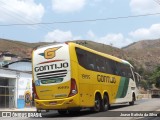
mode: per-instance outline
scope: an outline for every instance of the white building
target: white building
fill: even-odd
[[[23,60],[19,61],[17,61],[4,66],[6,68],[0,68],[0,108],[20,108],[29,107],[31,106],[32,98],[32,84],[31,61]]]

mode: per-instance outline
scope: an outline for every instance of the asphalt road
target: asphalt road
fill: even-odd
[[[112,105],[109,111],[104,112],[94,113],[91,112],[87,109],[85,109],[77,113],[72,115],[68,114],[63,116],[58,114],[58,112],[56,111],[51,111],[47,113],[42,113],[43,118],[3,118],[1,119],[10,120],[19,120],[23,119],[30,120],[49,119],[60,120],[58,119],[65,120],[69,120],[71,119],[76,120],[83,119],[91,120],[95,119],[96,120],[98,119],[102,120],[106,120],[106,116],[107,118],[107,120],[109,119],[110,120],[120,119],[121,120],[132,120],[136,119],[141,120],[139,119],[152,120],[159,120],[160,118],[160,117],[157,117],[157,115],[160,116],[160,99],[156,98],[154,99],[145,99],[139,100],[135,102],[135,105],[131,106],[128,105],[130,104],[124,104]],[[151,117],[146,117],[146,116],[150,116]]]

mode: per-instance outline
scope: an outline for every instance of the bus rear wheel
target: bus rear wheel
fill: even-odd
[[[101,111],[107,111],[109,108],[109,100],[107,95],[105,93],[102,101]]]
[[[101,108],[101,99],[99,95],[97,94],[95,97],[95,103],[93,108],[91,108],[91,111],[95,112],[99,112]]]

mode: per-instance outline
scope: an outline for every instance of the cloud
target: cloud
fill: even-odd
[[[136,14],[152,13],[155,13],[160,11],[160,7],[158,3],[157,3],[153,0],[131,0],[130,3],[131,11]]]
[[[74,12],[77,11],[81,10],[85,5],[86,4],[86,0],[52,0],[52,5],[53,11],[60,13]]]
[[[93,7],[94,7],[100,3],[104,1],[105,0],[88,0],[88,4]]]
[[[60,42],[64,42],[70,40],[85,40],[87,37],[87,40],[91,40],[97,42],[114,46],[115,47],[121,48],[130,44],[134,42],[135,42],[146,39],[155,39],[160,38],[160,24],[154,24],[147,28],[140,28],[134,31],[132,31],[126,34],[127,36],[127,37],[125,36],[121,33],[109,33],[103,36],[98,36],[91,30],[90,30],[87,32],[86,32],[85,36],[74,36],[71,31],[66,31],[58,30],[58,29],[48,33],[45,37],[45,41],[47,42],[51,42],[55,41]]]
[[[148,28],[140,28],[136,30],[129,33],[130,36],[134,39],[140,40],[149,39],[153,39],[160,38],[160,24],[154,24],[152,25]]]
[[[124,37],[121,33],[113,34],[115,33],[107,34],[106,35],[101,37],[97,37],[93,32],[93,31],[90,30],[86,33],[87,39],[97,42],[105,44],[112,45],[112,46],[120,48],[130,44],[131,42],[132,44],[132,40]],[[59,42],[63,42],[71,40],[81,40],[79,39],[86,40],[80,36],[74,36],[71,31],[64,31],[56,29],[56,30],[53,31],[48,33],[45,37],[45,42],[55,42],[53,41]]]
[[[91,38],[90,39],[95,41],[96,42],[102,43],[105,44],[112,45],[112,46],[120,48],[128,45],[134,42],[141,41],[139,40],[152,39],[156,39],[160,38],[160,23],[158,24],[154,24],[152,25],[148,28],[140,28],[135,30],[125,34],[129,37],[124,36],[122,33],[109,33],[104,36],[98,37],[94,34],[94,32],[90,30],[87,32],[87,36]]]
[[[96,37],[96,36],[90,29],[87,33],[87,37],[89,37],[89,39],[95,39]]]
[[[40,22],[44,14],[45,10],[42,4],[38,3],[40,4],[35,3],[34,0],[1,0],[0,3],[0,22],[7,23],[31,23]]]
[[[104,43],[105,44],[112,45],[112,46],[120,48],[130,44],[132,43],[132,40],[128,38],[125,38],[122,33],[116,33],[118,34],[112,33],[110,34],[108,34],[103,37],[100,37],[98,41],[96,42]]]
[[[89,39],[94,41],[97,42],[109,45],[113,45],[112,46],[120,48],[130,44],[132,43],[132,40],[128,38],[125,38],[122,33],[109,33],[104,36],[98,37],[96,36],[92,30],[90,30],[87,32],[87,36]]]
[[[82,38],[79,36],[73,36],[72,32],[70,31],[62,31],[57,29],[53,31],[48,33],[45,37],[45,41],[48,42],[55,42],[53,41],[59,42],[63,42],[71,40],[77,40]]]

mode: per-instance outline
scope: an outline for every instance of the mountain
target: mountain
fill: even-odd
[[[132,63],[133,61],[135,65],[136,64],[137,67],[142,68],[148,71],[152,71],[153,69],[159,65],[160,65],[160,52],[159,54],[160,48],[160,39],[155,39],[157,40],[144,40],[137,42],[134,43],[130,45],[123,48],[122,49],[126,54],[126,55],[130,56]]]
[[[36,47],[38,46],[50,44],[52,42],[44,42],[34,43],[30,43],[18,41],[4,39],[0,39],[0,51],[10,51],[10,52],[19,56],[23,58],[27,58],[31,57],[32,50]],[[74,42],[85,46],[90,48],[93,49],[98,50],[96,51],[107,53],[115,56],[124,58],[125,54],[124,54],[123,50],[122,50],[118,48],[112,47],[108,45],[103,44],[90,41],[78,40],[77,41],[73,41]],[[73,42],[71,41],[69,41],[69,42]],[[85,43],[87,44],[84,44]]]
[[[114,47],[104,44],[91,41],[78,40],[76,41],[72,41],[76,43],[87,47],[98,51],[101,52],[115,56],[123,59],[127,57],[126,56],[125,52],[121,49]]]
[[[50,44],[48,43],[41,42],[39,43],[30,43],[18,41],[4,39],[0,39],[0,51],[8,51],[14,54],[20,56],[18,57],[27,58],[31,58],[31,54],[34,47],[35,49],[35,47],[47,44]]]
[[[143,69],[147,71],[152,71],[156,66],[160,65],[160,53],[159,55],[160,47],[160,39],[156,39],[158,40],[145,40],[133,43],[121,49],[104,44],[99,43],[91,41],[83,40],[72,41],[75,42],[75,43],[83,45],[92,49],[94,49],[100,52],[106,53],[129,61],[130,62],[138,69],[142,68]],[[10,51],[10,52],[19,56],[23,58],[31,58],[31,54],[33,49],[38,46],[50,44],[49,42],[30,43],[18,41],[4,39],[0,39],[0,51]]]

